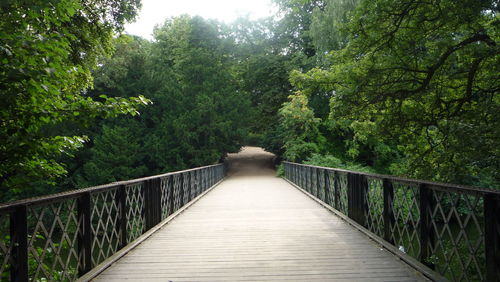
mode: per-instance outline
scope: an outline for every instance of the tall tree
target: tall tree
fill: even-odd
[[[222,28],[218,22],[205,20],[199,17],[182,16],[168,20],[154,31],[156,41],[152,48],[149,69],[150,88],[147,90],[155,105],[144,117],[148,126],[153,129],[148,136],[145,145],[148,149],[150,163],[155,164],[152,171],[160,171],[204,165],[218,161],[224,153],[238,150],[242,144],[246,135],[248,117],[249,101],[247,95],[237,89],[236,79],[231,71],[233,59],[225,54],[228,46],[221,33]]]
[[[489,175],[498,181],[500,168],[499,157],[499,114],[500,106],[499,93],[500,85],[498,76],[500,63],[498,42],[499,36],[498,3],[494,1],[438,1],[376,0],[362,2],[347,27],[350,35],[347,47],[332,55],[332,67],[328,70],[316,69],[305,75],[295,75],[295,81],[298,86],[312,91],[319,89],[332,92],[331,117],[336,120],[353,121],[357,124],[370,125],[372,136],[388,142],[397,143],[406,160],[403,166],[406,173],[418,177],[471,184],[483,175]],[[350,127],[357,134],[364,134],[366,126]]]
[[[93,1],[89,0],[46,0],[20,1],[3,1],[0,7],[0,98],[1,102],[0,107],[0,159],[0,184],[2,191],[9,189],[19,189],[38,179],[46,179],[51,180],[65,173],[65,167],[55,159],[57,155],[66,154],[81,146],[86,138],[82,136],[55,136],[47,134],[46,128],[68,121],[90,124],[92,119],[98,116],[107,117],[125,113],[135,114],[139,105],[148,103],[144,98],[109,98],[98,101],[93,100],[86,95],[86,90],[92,86],[91,70],[96,66],[98,57],[110,54],[112,50],[110,42],[114,32],[122,29],[124,22],[134,19],[140,0]]]

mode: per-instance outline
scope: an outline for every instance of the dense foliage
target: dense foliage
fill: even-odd
[[[330,120],[345,139],[349,156],[371,165],[380,157],[389,154],[394,161],[383,161],[389,172],[422,178],[473,184],[483,183],[488,185],[499,180],[499,111],[500,107],[499,92],[499,22],[495,1],[363,1],[349,14],[349,21],[339,26],[339,34],[347,34],[347,43],[331,45],[328,67],[314,69],[304,74],[296,72],[292,76],[293,84],[310,95],[325,94],[330,97]],[[363,154],[371,156],[364,160]],[[339,42],[346,42],[343,37]],[[329,13],[327,8],[323,13]]]
[[[139,1],[109,1],[105,2],[64,0],[60,1],[43,0],[38,1],[2,1],[0,8],[0,121],[1,125],[0,130],[0,188],[3,193],[8,189],[19,190],[40,179],[51,181],[67,172],[63,165],[56,159],[58,155],[71,153],[85,143],[86,137],[81,135],[66,135],[50,134],[48,128],[70,121],[88,125],[96,117],[109,117],[125,113],[135,114],[139,105],[149,103],[143,97],[126,99],[120,98],[107,98],[97,102],[84,94],[92,85],[91,71],[95,68],[98,57],[109,55],[112,49],[111,38],[115,30],[120,30],[125,22],[133,19],[139,6]]]
[[[213,163],[245,144],[262,146],[286,160],[497,188],[500,178],[499,139],[499,32],[498,5],[495,1],[331,0],[274,0],[280,9],[276,17],[254,21],[242,18],[230,24],[185,15],[168,19],[154,30],[154,41],[116,34],[126,21],[133,19],[139,6],[139,0],[61,0],[55,1],[6,1],[0,5],[0,87],[1,91],[0,166],[2,200],[28,195],[91,185]],[[47,185],[62,174],[56,189]]]

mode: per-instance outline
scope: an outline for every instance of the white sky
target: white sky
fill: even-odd
[[[155,25],[163,23],[167,18],[184,14],[188,14],[193,16],[198,15],[208,19],[215,19],[229,23],[234,20],[239,16],[248,15],[252,20],[273,15],[276,10],[275,6],[271,2],[271,0],[142,0],[142,8],[135,23],[129,24],[125,26],[125,31],[130,34],[137,35],[148,39],[152,39],[152,32]]]

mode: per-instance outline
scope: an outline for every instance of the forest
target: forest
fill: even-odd
[[[255,21],[243,16],[230,24],[188,15],[169,18],[155,28],[152,40],[123,34],[124,23],[133,21],[141,7],[140,0],[7,0],[0,3],[0,202],[53,193],[216,163],[223,160],[227,152],[236,152],[244,145],[261,146],[282,160],[489,188],[500,189],[500,23],[498,0],[273,0],[280,9],[275,16]]]

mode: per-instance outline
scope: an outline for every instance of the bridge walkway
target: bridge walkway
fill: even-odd
[[[241,153],[230,156],[230,176],[202,198],[100,274],[94,281],[307,281],[425,281],[422,275],[413,269],[281,178],[276,177],[269,164],[273,156],[255,148],[246,148]]]

